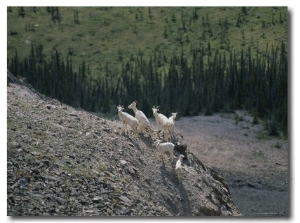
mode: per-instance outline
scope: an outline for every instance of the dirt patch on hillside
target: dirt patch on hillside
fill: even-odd
[[[258,125],[252,124],[253,117],[244,111],[237,111],[236,113],[216,114],[212,116],[201,116],[182,118],[176,121],[176,131],[183,135],[188,144],[188,149],[198,157],[204,164],[217,170],[224,177],[228,184],[235,204],[242,213],[246,216],[288,216],[290,207],[289,190],[289,152],[288,141],[279,137],[269,137],[263,130],[262,120]]]

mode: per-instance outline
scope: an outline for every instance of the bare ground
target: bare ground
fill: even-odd
[[[263,131],[263,127],[261,123],[257,125],[252,124],[252,117],[248,115],[245,111],[237,111],[236,113],[228,114],[216,114],[212,116],[201,116],[182,118],[176,121],[176,131],[184,136],[188,148],[200,161],[214,169],[224,177],[229,186],[230,192],[234,202],[240,212],[247,217],[257,217],[267,216],[269,217],[282,216],[286,217],[290,216],[289,169],[289,148],[288,141],[279,137],[268,137]],[[8,95],[18,95],[27,100],[38,100],[38,96],[20,88],[8,88]],[[115,126],[114,122],[110,122],[110,128],[119,129],[121,126]],[[34,108],[36,113],[41,110],[35,108],[40,106],[38,102]],[[25,110],[20,110],[18,114],[22,116]],[[17,102],[13,100],[12,106],[17,106]],[[56,118],[53,124],[62,127],[56,123]],[[155,127],[155,122],[152,118],[151,120]],[[46,109],[45,115],[50,112]],[[62,119],[62,116],[58,116],[57,119]],[[104,133],[109,130],[105,129]],[[73,125],[69,120],[69,124]],[[28,128],[32,128],[31,124]]]
[[[204,164],[217,170],[225,179],[229,185],[230,190],[234,203],[244,216],[267,216],[271,217],[278,216],[290,216],[289,173],[289,148],[288,141],[280,137],[269,137],[263,130],[262,120],[256,125],[251,124],[253,119],[246,111],[237,111],[233,113],[216,114],[212,116],[200,116],[180,118],[176,123],[176,131],[183,135],[188,145],[188,149],[198,157]]]
[[[206,166],[191,153],[186,152],[185,140],[177,133],[175,137],[176,143],[174,154],[177,158],[182,151],[187,156],[182,162],[182,169],[174,170],[176,160],[168,159],[159,159],[153,143],[162,135],[158,132],[148,131],[135,137],[132,132],[124,135],[120,120],[109,120],[100,118],[90,113],[70,107],[53,99],[47,99],[43,96],[22,85],[9,83],[7,90],[7,216],[37,216],[138,216],[242,216],[232,201],[228,186],[217,172]]]

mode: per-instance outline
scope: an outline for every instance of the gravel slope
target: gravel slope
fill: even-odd
[[[290,213],[289,172],[289,146],[287,140],[279,137],[269,137],[263,132],[262,120],[256,125],[252,125],[252,117],[245,111],[237,111],[231,114],[225,113],[215,114],[212,116],[202,116],[182,118],[176,122],[176,129],[189,143],[190,151],[205,164],[218,171],[225,179],[229,186],[234,203],[245,216],[281,216],[288,217]]]
[[[162,160],[158,158],[153,143],[161,134],[150,131],[135,138],[131,134],[127,135],[123,134],[120,121],[113,121],[100,118],[84,111],[78,110],[54,100],[46,98],[22,85],[9,83],[7,90],[7,215],[13,216],[147,216],[239,216],[240,212],[233,204],[227,183],[216,171],[206,166],[192,153],[184,150],[188,144],[178,133],[175,138],[176,147],[173,155],[177,158],[180,152],[186,153],[187,158],[183,160],[183,167],[179,173],[174,170],[176,160],[172,161],[168,159]]]

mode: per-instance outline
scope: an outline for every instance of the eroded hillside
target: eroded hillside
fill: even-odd
[[[199,216],[203,215],[226,216],[235,216],[240,214],[233,203],[227,186],[222,177],[205,165],[191,153],[183,161],[183,168],[181,174],[176,173],[174,169],[176,159],[163,161],[158,158],[153,143],[159,136],[157,132],[149,132],[145,135],[139,134],[138,138],[134,138],[132,134],[126,135],[122,133],[122,127],[120,122],[103,119],[84,111],[78,110],[54,100],[45,97],[18,83],[9,83],[7,87],[7,212],[9,216],[153,216]],[[181,135],[176,135],[176,144],[185,144],[184,140]],[[174,156],[178,157],[179,153],[174,150]]]

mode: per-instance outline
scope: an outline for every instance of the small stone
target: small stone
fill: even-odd
[[[29,180],[30,182],[29,178],[25,177],[22,178],[17,182],[13,185],[12,186],[13,189],[15,187],[18,186],[22,188],[26,188],[25,187],[27,188],[28,186]]]
[[[33,151],[29,153],[34,156],[39,156],[40,154],[40,153],[36,151]]]
[[[51,167],[55,168],[59,168],[60,165],[56,163],[55,163],[51,165],[53,166]]]
[[[64,204],[66,201],[66,200],[60,197],[57,197],[56,199],[60,204]]]
[[[100,174],[97,170],[93,169],[92,172],[98,175],[100,175]]]
[[[48,160],[44,160],[41,162],[47,166],[51,165],[50,164],[50,161]]]
[[[65,165],[66,164],[69,166],[73,166],[73,164],[69,161],[65,161]]]
[[[12,142],[12,145],[16,148],[20,148],[22,146],[17,142]]]
[[[120,211],[120,214],[123,215],[130,215],[130,210],[126,209],[128,208],[122,207]]]
[[[103,131],[107,132],[111,132],[111,129],[109,128],[103,128]]]
[[[125,196],[122,195],[118,198],[121,200],[126,203],[131,203],[131,200]]]
[[[128,163],[127,162],[126,160],[125,160],[120,160],[120,162],[122,166]]]
[[[95,203],[99,203],[104,199],[101,197],[97,196],[98,197],[95,197],[91,200]]]
[[[73,188],[71,188],[71,196],[77,196],[78,195],[77,191]]]

